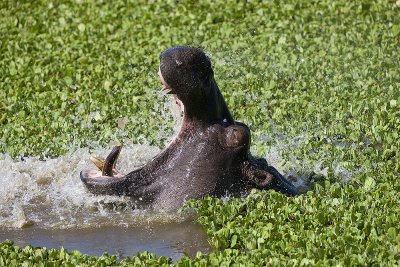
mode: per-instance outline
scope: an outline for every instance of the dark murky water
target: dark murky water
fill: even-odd
[[[0,230],[0,242],[9,239],[14,240],[15,244],[22,247],[28,244],[36,247],[59,248],[64,247],[69,251],[78,249],[81,253],[93,255],[102,255],[104,251],[122,258],[144,251],[155,253],[160,256],[171,257],[174,261],[186,254],[192,257],[195,256],[197,251],[205,253],[209,253],[211,249],[206,236],[202,227],[192,222],[183,222],[181,223],[151,224],[134,227],[105,227],[82,229],[41,229],[36,227],[24,229]]]

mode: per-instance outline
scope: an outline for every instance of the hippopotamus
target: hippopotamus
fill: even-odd
[[[80,177],[89,191],[95,194],[118,195],[130,196],[157,210],[176,210],[183,206],[184,202],[189,199],[198,199],[208,195],[219,197],[228,195],[233,196],[245,196],[251,188],[266,189],[273,189],[290,196],[298,195],[296,188],[282,175],[263,158],[254,157],[250,153],[251,134],[249,127],[243,123],[235,121],[231,114],[216,82],[210,59],[200,48],[187,46],[181,46],[168,49],[161,54],[158,74],[164,91],[173,96],[181,108],[183,116],[180,130],[167,147],[145,165],[134,170],[127,174],[122,174],[114,166],[122,147],[116,145],[104,161],[92,158],[99,170],[85,170],[80,173]]]

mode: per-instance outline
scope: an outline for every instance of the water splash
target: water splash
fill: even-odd
[[[86,147],[60,157],[43,161],[36,157],[28,157],[21,160],[13,160],[9,155],[0,155],[0,182],[2,186],[0,190],[0,229],[15,228],[21,228],[34,224],[42,228],[86,228],[116,225],[123,226],[135,225],[148,222],[160,222],[185,220],[182,215],[174,214],[162,214],[140,209],[135,201],[128,197],[108,196],[96,196],[87,192],[79,178],[80,171],[84,169],[91,169],[94,167],[89,160],[90,155],[103,156],[108,155],[109,149],[100,148],[90,152]],[[159,152],[158,148],[145,145],[133,145],[129,147],[125,147],[118,163],[118,167],[123,173],[127,173],[135,168],[144,164]]]
[[[85,188],[79,178],[80,170],[95,168],[89,160],[90,156],[106,156],[110,149],[100,148],[91,151],[87,148],[81,148],[60,157],[43,161],[36,157],[28,157],[21,160],[14,160],[8,155],[0,155],[0,213],[0,229],[19,228],[27,227],[33,224],[42,228],[56,229],[77,228],[88,228],[110,226],[124,226],[137,225],[145,223],[169,222],[186,220],[185,215],[171,214],[163,214],[140,209],[135,201],[129,197],[107,196],[97,196],[89,193]],[[310,173],[327,176],[328,168],[322,168],[324,161],[323,157],[315,163],[306,162],[292,157],[284,161],[279,152],[299,146],[308,137],[305,135],[297,138],[286,138],[280,139],[263,155],[271,165],[278,169],[281,173],[290,178],[294,185],[299,188],[305,188],[309,182]],[[161,151],[158,147],[145,145],[131,145],[124,148],[118,163],[118,169],[123,173],[127,173],[149,161],[153,157]],[[342,178],[344,182],[350,180],[353,172],[347,169],[339,162],[331,164],[334,174]]]
[[[350,169],[347,163],[336,160],[332,161],[332,157],[328,156],[322,156],[318,159],[316,161],[304,158],[299,159],[292,155],[287,158],[282,157],[282,151],[292,151],[300,146],[309,139],[309,136],[305,133],[295,137],[289,137],[275,129],[275,134],[274,145],[269,147],[269,150],[262,155],[270,165],[274,166],[275,168],[292,182],[294,186],[300,190],[300,192],[304,192],[308,190],[310,185],[313,181],[313,177],[328,177],[328,173],[331,172],[338,181],[344,183],[352,181],[352,177],[356,174],[362,171],[362,168]],[[261,135],[256,139],[256,143],[271,142],[271,137]],[[334,144],[338,146],[342,144]],[[258,154],[254,152],[253,154]]]

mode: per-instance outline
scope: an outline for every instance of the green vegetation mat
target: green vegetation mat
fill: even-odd
[[[173,118],[164,109],[165,98],[158,93],[160,86],[157,78],[158,56],[166,48],[178,45],[200,46],[208,52],[213,62],[217,81],[235,118],[249,125],[253,134],[254,154],[263,155],[277,147],[285,168],[311,177],[316,166],[325,171],[308,193],[292,199],[275,192],[254,191],[248,198],[225,201],[209,198],[188,204],[198,209],[200,220],[217,252],[190,259],[185,257],[175,264],[179,266],[329,266],[400,266],[400,136],[400,1],[390,1],[212,1],[9,1],[0,2],[0,153],[8,153],[14,157],[33,155],[53,157],[80,146],[94,147],[118,140],[162,146],[172,131]],[[16,247],[10,242],[0,243],[0,266],[47,266],[170,265],[166,258],[144,253],[118,263],[115,256],[90,257],[76,252]],[[164,128],[159,134],[159,125]]]

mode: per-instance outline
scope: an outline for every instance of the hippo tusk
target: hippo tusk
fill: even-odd
[[[120,152],[122,148],[122,145],[118,145],[120,146],[115,146],[105,160],[103,164],[102,175],[105,176],[113,176],[113,171],[115,167],[116,162],[119,156]]]
[[[90,159],[95,166],[101,171],[103,176],[113,176],[118,173],[115,169],[116,162],[119,156],[122,147],[120,144],[119,146],[115,146],[105,160],[101,158],[91,156]]]
[[[100,158],[94,157],[90,157],[90,159],[95,166],[101,171],[103,171],[104,166],[104,162],[105,160]]]

